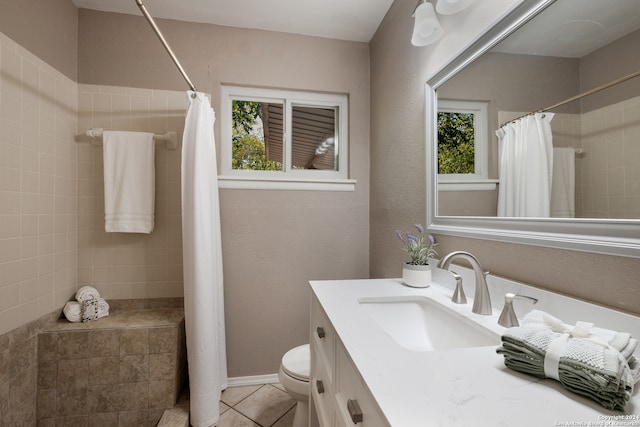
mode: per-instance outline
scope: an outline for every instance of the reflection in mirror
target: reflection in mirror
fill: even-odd
[[[501,20],[427,81],[425,94],[427,159],[427,227],[432,233],[640,258],[640,174],[638,164],[640,133],[640,77],[629,80],[544,113],[551,122],[553,144],[563,148],[573,147],[583,150],[573,152],[575,169],[575,218],[497,216],[499,190],[493,189],[499,177],[498,142],[496,132],[505,121],[546,108],[640,70],[640,55],[636,54],[640,38],[640,3],[636,0],[528,0],[518,4]],[[464,190],[437,181],[437,116],[439,100],[487,101],[488,172],[486,182],[469,183]],[[576,55],[552,50],[572,45],[590,46]],[[595,38],[601,38],[600,45],[591,44]],[[565,35],[558,33],[573,28]],[[511,45],[515,37],[521,40]]]
[[[437,88],[438,101],[486,102],[488,106],[488,153],[486,182],[499,179],[498,187],[469,187],[462,191],[453,191],[438,182],[437,216],[510,217],[632,219],[640,219],[640,78],[633,78],[583,97],[576,96],[630,75],[639,75],[640,59],[636,52],[640,43],[640,3],[636,0],[562,0],[555,2],[505,39]],[[548,139],[544,130],[529,146],[531,132],[550,125]],[[536,209],[519,211],[520,206],[529,205]],[[529,115],[542,110],[549,111],[545,114]],[[579,99],[553,107],[575,97]],[[500,129],[501,139],[496,133]]]
[[[441,99],[438,104],[437,124],[438,138],[438,177],[440,182],[453,183],[461,183],[474,182],[487,179],[487,103],[481,102],[446,101]]]

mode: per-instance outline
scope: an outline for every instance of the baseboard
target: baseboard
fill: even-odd
[[[268,384],[279,383],[278,374],[269,374],[265,375],[249,376],[228,378],[228,386],[231,387],[246,386]]]

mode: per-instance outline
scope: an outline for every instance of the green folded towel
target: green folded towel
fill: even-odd
[[[634,385],[640,380],[640,364],[633,355],[637,341],[626,334],[599,328],[592,328],[587,336],[570,337],[559,355],[557,379],[566,389],[596,401],[606,408],[614,410],[623,410],[633,392]],[[522,325],[506,330],[502,337],[502,346],[497,349],[498,353],[503,355],[505,364],[509,368],[541,378],[548,378],[544,366],[549,346],[554,340],[566,334],[571,335],[571,328],[544,312],[535,309],[523,319]]]

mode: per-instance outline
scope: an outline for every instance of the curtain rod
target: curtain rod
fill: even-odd
[[[595,88],[567,99],[545,108],[540,109],[516,118],[508,121],[500,126],[501,127],[527,116],[538,113],[546,112],[569,103],[600,91],[624,82],[634,78],[640,76],[640,71],[638,71],[628,75]]]
[[[137,5],[146,19],[161,42],[188,85],[193,92],[198,91],[197,90],[191,81],[177,58],[170,47],[159,28],[156,24],[154,19],[149,13],[144,5],[142,0],[135,0]]]

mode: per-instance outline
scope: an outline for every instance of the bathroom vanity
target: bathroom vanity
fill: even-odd
[[[640,392],[636,389],[624,412],[609,411],[592,401],[567,391],[558,381],[533,377],[505,368],[502,356],[496,353],[504,328],[496,323],[507,292],[522,293],[540,299],[536,309],[544,310],[570,324],[582,320],[594,322],[596,326],[629,332],[635,337],[640,337],[640,318],[558,295],[489,275],[488,280],[493,306],[493,315],[478,315],[471,312],[472,300],[464,305],[452,304],[451,299],[453,283],[451,275],[441,269],[434,269],[434,284],[424,289],[409,288],[396,279],[312,281],[310,402],[312,426],[391,426],[395,427],[497,425],[513,426],[618,425],[640,426]],[[473,274],[467,269],[455,266],[458,273],[462,275],[467,294],[472,294]],[[521,319],[532,307],[530,303],[520,302],[514,308]]]

